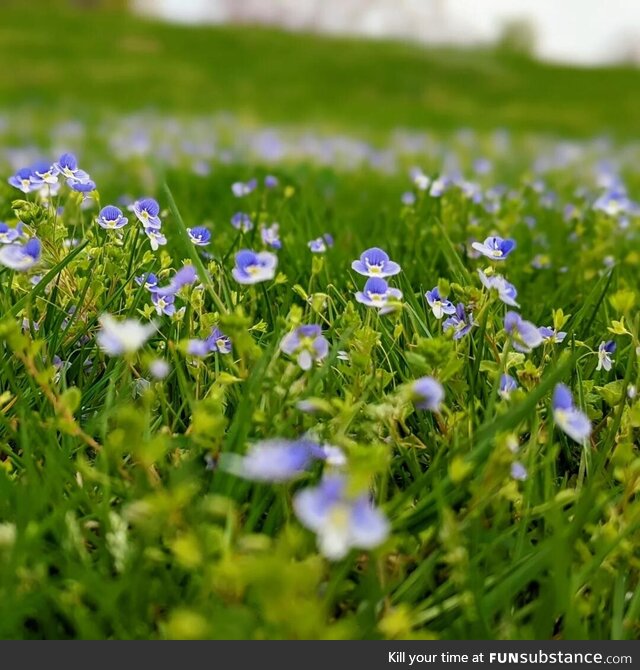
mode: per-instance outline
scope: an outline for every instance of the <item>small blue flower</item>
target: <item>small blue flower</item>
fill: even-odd
[[[43,182],[39,178],[35,183],[32,179],[33,174],[30,167],[20,169],[8,179],[8,183],[12,186],[19,189],[25,194],[37,190],[41,187]]]
[[[511,466],[510,473],[512,478],[518,481],[523,481],[527,479],[528,474],[526,469],[523,464],[518,461],[514,461]]]
[[[601,195],[593,204],[593,209],[597,211],[601,211],[611,217],[617,217],[624,214],[633,213],[636,207],[632,201],[628,197],[623,187],[618,187],[610,190]]]
[[[41,242],[36,238],[32,238],[23,245],[19,243],[3,245],[0,249],[0,264],[12,269],[20,271],[26,271],[32,268],[40,260],[41,252]]]
[[[362,275],[370,277],[379,277],[384,278],[398,274],[401,270],[400,265],[390,260],[388,254],[380,248],[375,247],[365,250],[361,255],[359,260],[353,261],[352,265],[352,269]]]
[[[210,243],[211,237],[211,232],[207,228],[203,227],[195,227],[193,228],[187,228],[187,232],[192,243],[198,246],[206,246]]]
[[[138,219],[143,225],[148,235],[148,229],[160,230],[161,226],[161,221],[159,217],[160,207],[157,201],[152,198],[145,198],[134,202],[131,208]]]
[[[279,183],[279,181],[276,176],[271,175],[267,175],[264,179],[264,183],[265,187],[271,189],[277,187]]]
[[[103,314],[100,318],[101,330],[96,337],[99,347],[110,356],[116,356],[133,353],[140,349],[156,330],[155,323],[143,324],[134,319],[126,319],[122,321],[118,321],[108,314]]]
[[[189,263],[178,270],[173,276],[167,286],[155,288],[154,291],[160,295],[175,295],[182,287],[195,283],[198,277],[197,272],[194,266]]]
[[[119,208],[112,205],[108,205],[101,209],[98,215],[97,220],[98,225],[105,229],[110,229],[110,230],[122,228],[128,223],[128,219],[123,214]]]
[[[187,341],[186,349],[187,353],[194,356],[201,357],[205,357],[211,352],[209,344],[206,340],[195,339],[191,339]]]
[[[160,230],[152,227],[145,227],[144,231],[148,238],[149,239],[152,250],[156,251],[159,247],[167,244],[167,240]]]
[[[510,253],[515,249],[516,245],[515,241],[510,239],[504,239],[496,236],[492,236],[485,239],[484,243],[473,242],[471,246],[481,254],[495,261],[500,261],[505,260]]]
[[[73,190],[80,193],[84,194],[92,192],[96,190],[96,183],[90,179],[82,180],[74,178],[67,179],[67,185]]]
[[[321,362],[327,355],[329,351],[329,344],[326,338],[322,334],[322,328],[318,325],[304,325],[297,328],[283,338],[280,344],[280,349],[289,356],[295,356],[299,366],[304,370],[309,370],[312,366],[314,362]]]
[[[434,412],[438,412],[445,395],[444,390],[440,382],[434,378],[429,376],[425,376],[414,381],[412,388],[414,399],[414,403],[417,408]]]
[[[32,176],[31,181],[49,184],[56,184],[58,181],[59,170],[55,164],[51,164],[45,161],[39,161],[31,166]]]
[[[414,205],[416,201],[416,197],[414,193],[410,191],[409,191],[402,193],[401,200],[402,204],[406,206],[410,206]]]
[[[333,246],[333,237],[329,234],[324,234],[324,235],[308,242],[308,246],[312,253],[325,253],[329,248]]]
[[[253,229],[253,223],[250,216],[248,214],[241,212],[236,212],[231,219],[231,223],[233,227],[242,232],[248,232]]]
[[[12,243],[21,236],[21,229],[18,225],[16,228],[12,228],[7,224],[3,222],[0,222],[0,244],[10,244]]]
[[[277,256],[270,252],[263,252],[257,253],[251,250],[244,249],[235,254],[235,266],[232,271],[232,275],[237,282],[243,284],[253,284],[269,280],[274,278],[278,261]]]
[[[464,305],[462,303],[458,303],[455,313],[443,322],[443,331],[454,330],[453,339],[458,340],[465,336],[476,325],[474,320],[472,314],[467,315]]]
[[[147,273],[149,274],[139,276],[135,278],[136,283],[140,286],[144,285],[145,288],[150,291],[154,291],[158,285],[158,281],[156,275],[153,273]]]
[[[503,398],[508,398],[513,391],[517,390],[518,384],[515,378],[508,374],[502,374],[500,378],[499,393]]]
[[[395,308],[397,304],[402,298],[402,292],[398,289],[389,287],[388,283],[383,278],[374,277],[367,280],[362,292],[356,292],[355,297],[358,302],[367,306],[379,309],[381,314],[387,313]]]
[[[559,343],[563,342],[566,337],[567,333],[563,331],[557,331],[550,327],[540,327],[538,330],[545,342],[552,343]]]
[[[168,362],[162,359],[158,358],[151,361],[149,365],[149,371],[154,379],[159,380],[165,379],[168,375],[170,371],[170,367]]]
[[[282,243],[279,237],[279,223],[273,223],[272,225],[267,227],[263,226],[260,231],[262,240],[265,245],[275,249],[279,249],[282,247]]]
[[[373,507],[367,493],[354,497],[348,495],[346,478],[337,474],[325,475],[317,487],[304,489],[296,494],[293,501],[294,510],[301,523],[316,534],[321,553],[330,560],[338,560],[344,557],[352,548],[371,549],[381,544],[387,537],[390,529],[388,521],[382,512]]]
[[[242,197],[248,195],[256,189],[257,183],[257,179],[253,179],[248,182],[237,182],[233,183],[231,188],[233,193],[236,197]]]
[[[492,275],[488,276],[481,270],[477,270],[482,284],[489,290],[496,290],[499,298],[502,302],[510,306],[519,307],[519,305],[516,301],[517,291],[514,286],[510,283],[501,275]]]
[[[558,384],[555,388],[552,402],[554,421],[561,429],[564,432],[575,441],[579,443],[584,443],[589,437],[591,433],[591,423],[586,414],[574,406],[571,392],[567,386],[563,384]]]
[[[427,302],[431,308],[434,315],[437,319],[442,319],[445,314],[450,315],[455,314],[456,308],[450,300],[441,297],[437,286],[430,291],[426,291],[425,295]]]
[[[160,315],[164,314],[171,317],[176,312],[175,301],[175,296],[171,294],[161,294],[157,292],[151,292],[151,298],[156,310],[157,314]]]
[[[520,315],[510,310],[505,316],[504,323],[505,330],[511,337],[514,349],[522,353],[529,353],[535,348],[539,346],[543,343],[543,338],[539,330],[533,323],[523,320]]]
[[[614,341],[604,341],[600,343],[598,351],[598,364],[596,370],[604,369],[606,371],[611,371],[613,361],[610,356],[616,351],[616,345]]]
[[[227,354],[231,352],[232,346],[230,338],[219,330],[216,326],[215,326],[206,341],[211,352],[217,352],[221,354]]]
[[[91,181],[88,173],[78,168],[77,160],[74,154],[70,153],[63,153],[54,165],[60,175],[64,176],[67,180],[68,185],[71,179],[81,182]]]

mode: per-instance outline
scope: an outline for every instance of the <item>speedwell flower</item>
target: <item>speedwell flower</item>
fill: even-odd
[[[148,238],[153,251],[156,251],[159,247],[167,244],[167,240],[163,233],[158,229],[150,227],[145,227],[144,231]]]
[[[487,275],[479,269],[478,272],[481,282],[488,290],[495,289],[498,293],[499,299],[504,303],[510,306],[519,307],[519,305],[516,301],[517,291],[514,286],[510,283],[501,275]]]
[[[353,261],[352,265],[352,269],[362,275],[370,277],[379,277],[384,278],[398,274],[402,270],[399,264],[390,260],[388,254],[380,248],[374,247],[364,251],[361,255],[359,260]]]
[[[443,318],[444,314],[450,315],[455,314],[456,308],[450,300],[441,297],[437,286],[424,294],[430,307],[434,315],[438,319]]]
[[[280,344],[280,349],[285,353],[291,356],[295,356],[300,367],[304,370],[309,370],[312,366],[314,362],[320,362],[327,356],[329,349],[329,344],[326,338],[322,334],[322,328],[318,325],[304,325],[297,328],[283,338]]]
[[[187,285],[193,284],[197,279],[197,272],[194,266],[190,264],[187,264],[179,269],[174,275],[167,286],[154,288],[154,292],[160,295],[174,295],[182,288]]]
[[[614,341],[604,341],[600,343],[598,350],[598,364],[596,370],[604,369],[606,371],[611,371],[613,361],[610,356],[616,351],[616,345]]]
[[[172,294],[161,294],[158,292],[152,292],[151,298],[158,315],[164,315],[171,316],[176,313],[175,300],[175,296]]]
[[[476,325],[472,314],[467,315],[465,308],[463,303],[458,303],[454,314],[444,321],[442,329],[446,331],[452,329],[454,330],[453,339],[456,340],[460,339],[463,337]]]
[[[275,249],[279,249],[282,247],[282,243],[279,237],[279,223],[273,223],[272,225],[267,227],[263,226],[260,231],[262,240],[264,244],[270,247]]]
[[[116,320],[109,314],[103,314],[100,318],[101,329],[96,338],[99,346],[105,353],[111,356],[117,356],[135,352],[142,347],[155,331],[156,327],[154,323],[142,324],[135,319]]]
[[[325,253],[328,248],[332,247],[334,242],[333,237],[329,234],[326,234],[308,242],[308,247],[312,253]]]
[[[67,179],[75,178],[80,181],[85,181],[89,179],[88,173],[78,168],[77,160],[74,154],[70,153],[63,153],[55,164],[54,164],[59,173]]]
[[[32,181],[36,182],[38,180],[47,184],[56,184],[58,181],[59,170],[55,164],[51,164],[46,161],[39,161],[31,167],[32,175]]]
[[[486,237],[483,243],[473,242],[471,246],[480,253],[494,261],[501,261],[506,259],[506,258],[516,246],[515,240],[505,239],[496,236]]]
[[[538,330],[545,342],[554,343],[561,343],[566,337],[567,333],[563,331],[557,331],[550,327],[540,327]]]
[[[97,218],[97,222],[99,226],[105,229],[118,229],[123,227],[128,223],[128,219],[123,214],[121,210],[117,207],[112,205],[108,205],[101,209]]]
[[[499,392],[500,396],[504,398],[508,398],[513,391],[517,390],[518,384],[515,378],[508,374],[502,374],[500,378]]]
[[[336,474],[325,475],[318,487],[304,489],[296,494],[293,501],[294,510],[301,523],[316,534],[320,551],[330,560],[338,560],[344,557],[352,548],[371,549],[384,542],[389,532],[389,524],[384,514],[372,506],[367,493],[352,498],[347,495],[346,478]]]
[[[227,354],[231,352],[232,346],[230,338],[219,330],[216,326],[215,326],[206,341],[211,352],[217,352],[223,354]]]
[[[211,237],[211,232],[207,228],[203,227],[196,227],[192,228],[186,228],[187,232],[190,239],[193,244],[199,246],[206,246],[210,243]]]
[[[244,249],[235,254],[235,266],[232,271],[232,275],[237,282],[243,284],[253,284],[272,279],[275,275],[278,260],[275,254],[266,251],[257,253],[251,250]]]
[[[19,189],[24,193],[29,193],[38,190],[42,185],[42,180],[38,179],[35,183],[32,179],[33,172],[30,167],[20,169],[8,179],[8,183],[12,186]]]
[[[145,198],[134,202],[131,208],[138,219],[143,225],[148,235],[148,229],[155,229],[157,230],[161,228],[161,221],[159,217],[160,207],[157,201],[152,198]]]
[[[0,222],[0,244],[10,244],[20,237],[21,233],[21,224],[19,224],[14,229],[4,222]]]
[[[147,290],[152,291],[156,289],[158,285],[158,281],[156,275],[153,273],[147,273],[149,274],[139,276],[135,278],[136,283],[140,286],[144,285]]]
[[[535,348],[539,346],[543,343],[543,338],[538,329],[533,323],[523,320],[519,314],[510,310],[505,316],[504,323],[505,329],[511,336],[514,349],[522,353],[529,353]]]
[[[236,212],[231,219],[231,223],[233,227],[242,232],[249,232],[253,227],[253,223],[250,216],[248,214],[241,212]]]
[[[390,287],[384,279],[376,277],[368,278],[362,292],[355,292],[355,297],[358,302],[367,306],[379,309],[381,314],[391,311],[394,307],[393,303],[396,303],[402,299],[402,293],[399,289]]]
[[[71,178],[67,180],[67,185],[73,190],[80,193],[86,194],[96,190],[97,187],[95,182],[90,179],[81,179]]]
[[[429,376],[425,376],[416,380],[413,384],[412,388],[415,406],[419,409],[429,410],[433,412],[438,412],[444,397],[444,390],[440,382],[434,378]]]
[[[257,179],[253,179],[248,182],[237,182],[233,183],[231,188],[233,193],[236,197],[242,197],[250,194],[255,189],[257,185]]]
[[[574,406],[571,392],[567,386],[563,384],[557,384],[555,388],[552,401],[554,421],[561,429],[564,432],[576,442],[583,443],[588,439],[591,433],[591,423],[586,414]]]
[[[36,238],[32,238],[23,245],[18,243],[0,246],[0,265],[3,265],[14,270],[23,271],[29,270],[40,260],[41,250],[41,242]]]

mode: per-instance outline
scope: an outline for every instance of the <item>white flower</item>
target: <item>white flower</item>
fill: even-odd
[[[100,322],[102,329],[97,336],[97,342],[101,349],[110,356],[116,356],[136,352],[151,336],[156,330],[155,323],[142,324],[134,319],[127,319],[123,321],[117,321],[110,314],[105,314],[100,317]]]

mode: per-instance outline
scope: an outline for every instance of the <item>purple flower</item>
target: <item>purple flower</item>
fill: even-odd
[[[221,354],[227,354],[231,352],[232,347],[230,338],[219,330],[216,326],[215,326],[206,341],[211,352],[217,352]]]
[[[533,323],[523,320],[519,314],[510,310],[505,316],[504,323],[505,330],[510,334],[512,341],[515,350],[524,353],[529,353],[535,348],[539,346],[543,343],[543,338],[538,329]]]
[[[279,237],[279,224],[274,222],[271,226],[267,227],[263,226],[260,231],[262,240],[264,244],[272,248],[279,249],[283,246]]]
[[[59,170],[55,164],[51,164],[45,161],[39,161],[31,167],[32,177],[32,181],[49,184],[56,184],[58,181]]]
[[[574,406],[571,392],[567,386],[563,384],[558,384],[555,388],[552,401],[554,421],[561,429],[564,432],[576,442],[583,443],[588,439],[591,433],[591,423],[586,414]]]
[[[160,207],[157,201],[152,198],[145,198],[134,202],[131,208],[137,218],[143,225],[147,234],[149,234],[148,230],[151,229],[159,230],[161,227],[161,221],[159,217]]]
[[[231,219],[231,223],[233,227],[243,232],[247,232],[253,229],[253,223],[250,216],[242,212],[238,212],[233,215]]]
[[[278,178],[272,175],[267,175],[264,179],[264,183],[265,187],[270,189],[273,188],[277,187],[279,183]]]
[[[20,237],[22,231],[19,223],[15,228],[12,228],[7,224],[3,222],[0,222],[0,244],[10,244]]]
[[[613,361],[610,356],[616,351],[616,345],[614,341],[604,341],[600,343],[598,351],[598,364],[596,370],[604,369],[606,371],[611,371]]]
[[[517,390],[518,384],[515,378],[508,374],[502,374],[500,378],[499,393],[503,398],[508,398],[513,391]]]
[[[71,178],[78,177],[78,164],[75,155],[71,153],[65,153],[60,156],[58,161],[54,164],[60,174],[62,174],[66,179]]]
[[[190,264],[188,264],[179,269],[174,275],[167,286],[156,288],[155,292],[160,295],[174,295],[182,288],[187,285],[193,284],[197,279],[197,273],[194,266]]]
[[[96,186],[95,182],[89,179],[83,180],[78,179],[74,178],[67,179],[67,185],[73,190],[84,194],[89,193],[96,190]]]
[[[539,332],[545,342],[554,343],[561,343],[566,338],[567,333],[563,331],[557,331],[550,327],[539,327]]]
[[[150,227],[145,227],[144,231],[148,238],[151,246],[152,250],[156,251],[159,247],[167,244],[167,240],[163,233],[158,229]]]
[[[136,283],[141,286],[143,285],[147,290],[152,291],[156,289],[158,285],[158,281],[156,275],[153,273],[147,273],[149,274],[139,276],[135,278]]]
[[[414,193],[410,191],[409,191],[402,193],[401,200],[402,204],[406,206],[410,206],[414,205],[416,201],[416,197]]]
[[[206,357],[211,351],[207,340],[191,339],[187,341],[186,349],[187,353],[194,356],[201,357]]]
[[[522,481],[526,480],[528,475],[526,469],[523,464],[518,461],[514,461],[511,466],[510,473],[512,478],[518,481]]]
[[[510,283],[501,275],[492,275],[488,276],[481,270],[477,270],[482,284],[489,290],[497,290],[499,299],[504,303],[510,306],[519,307],[519,305],[516,301],[517,291],[514,286]]]
[[[304,325],[297,328],[283,338],[280,344],[280,349],[289,356],[295,356],[300,367],[304,370],[309,370],[312,366],[314,362],[320,362],[327,356],[329,349],[329,344],[326,338],[322,334],[322,328],[318,325]]]
[[[317,535],[319,548],[322,554],[331,560],[338,560],[344,557],[352,548],[371,549],[383,543],[389,532],[389,524],[384,514],[372,506],[367,493],[354,497],[348,495],[346,479],[342,475],[332,474],[324,476],[319,486],[305,489],[297,493],[293,501],[294,510],[301,523]]]
[[[473,242],[471,246],[477,251],[492,260],[499,261],[505,260],[506,258],[516,246],[515,241],[510,239],[505,240],[497,236],[493,236],[485,239],[484,243]]]
[[[443,330],[446,331],[452,329],[454,332],[453,339],[458,340],[467,335],[475,324],[472,314],[467,315],[463,303],[458,303],[455,313],[443,322]]]
[[[20,271],[26,271],[30,269],[40,260],[41,252],[41,242],[36,238],[32,238],[23,245],[17,243],[0,246],[0,264],[12,269]]]
[[[151,376],[157,380],[161,380],[167,377],[170,371],[170,367],[168,363],[162,359],[158,358],[151,361],[149,365],[149,369]]]
[[[134,319],[127,319],[123,321],[118,321],[108,314],[103,314],[100,318],[101,329],[96,338],[101,349],[110,356],[116,356],[137,352],[157,329],[154,323],[142,324]]]
[[[388,283],[383,278],[374,277],[368,279],[364,287],[362,292],[356,292],[355,297],[358,302],[367,306],[379,309],[381,314],[387,313],[393,310],[402,298],[402,292],[398,289],[389,287]]]
[[[427,410],[434,412],[438,412],[445,395],[444,390],[439,381],[434,378],[429,376],[425,376],[416,380],[413,384],[412,388],[415,406],[420,409]]]
[[[210,243],[211,237],[211,233],[207,228],[203,227],[196,227],[192,228],[186,228],[187,232],[190,239],[193,244],[199,246],[206,246]]]
[[[242,197],[247,195],[251,193],[256,188],[257,184],[256,179],[253,179],[245,183],[241,182],[237,182],[233,183],[231,188],[233,193],[236,197]]]
[[[606,192],[597,199],[592,206],[594,210],[603,212],[609,216],[613,217],[617,217],[623,214],[632,213],[635,208],[634,204],[628,197],[623,188],[618,187]]]
[[[128,223],[128,219],[123,214],[121,210],[117,207],[112,205],[108,205],[101,209],[98,215],[97,220],[98,225],[105,229],[120,229]]]
[[[152,301],[156,309],[157,314],[160,315],[164,314],[171,317],[176,311],[175,304],[175,296],[172,294],[161,294],[158,292],[152,292],[151,297]]]
[[[235,254],[235,266],[232,271],[232,275],[237,282],[243,284],[253,284],[272,279],[274,278],[278,260],[274,253],[268,252],[263,252],[257,253],[251,250],[244,249]]]
[[[35,183],[32,179],[33,174],[31,168],[20,168],[15,174],[8,179],[8,183],[12,186],[19,189],[24,193],[28,193],[37,190],[41,187],[43,182],[39,178]]]
[[[361,255],[359,260],[353,261],[352,265],[352,269],[362,275],[370,277],[379,277],[384,278],[398,274],[401,270],[399,264],[389,260],[388,254],[379,248],[376,247],[365,250]]]
[[[308,246],[312,253],[325,253],[327,249],[333,246],[333,237],[329,234],[326,234],[308,242]]]
[[[430,291],[426,291],[425,296],[428,303],[431,308],[434,315],[437,319],[443,318],[444,314],[450,315],[455,314],[456,308],[450,300],[441,297],[437,286]]]

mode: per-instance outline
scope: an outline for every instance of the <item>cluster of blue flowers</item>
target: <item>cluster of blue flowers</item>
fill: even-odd
[[[399,264],[391,260],[386,252],[379,248],[373,247],[363,252],[358,260],[353,261],[351,268],[361,275],[368,277],[363,290],[356,292],[355,297],[358,302],[367,306],[377,309],[381,315],[396,310],[403,296],[402,291],[396,288],[390,287],[385,278],[399,274],[402,270]]]

